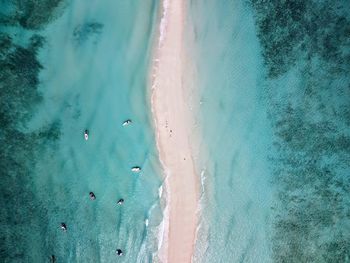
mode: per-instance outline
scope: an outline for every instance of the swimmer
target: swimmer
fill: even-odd
[[[52,263],[55,263],[56,261],[56,259],[54,255],[50,255],[52,256],[50,258]]]
[[[133,167],[131,169],[132,172],[136,172],[136,173],[141,171],[141,168],[137,166]]]
[[[91,200],[95,200],[96,198],[95,194],[92,192],[90,192],[89,195]]]
[[[118,256],[122,256],[123,254],[122,250],[121,249],[117,249],[116,252],[116,253]]]
[[[61,223],[61,226],[60,226],[63,231],[67,231],[67,227],[65,223]]]
[[[86,129],[84,132],[84,136],[85,140],[88,140],[89,135],[89,131]]]
[[[118,205],[122,205],[124,203],[124,199],[119,199],[117,203]]]
[[[125,126],[127,126],[131,124],[133,122],[129,119],[126,119],[128,120],[124,121],[122,125]]]

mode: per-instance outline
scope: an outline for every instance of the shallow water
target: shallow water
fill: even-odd
[[[196,33],[196,40],[199,48],[197,63],[201,104],[199,111],[203,134],[202,152],[207,152],[204,158],[202,166],[205,170],[204,175],[204,195],[202,201],[202,218],[199,241],[197,245],[196,262],[229,262],[224,260],[229,258],[231,262],[271,262],[270,223],[271,217],[269,213],[273,193],[269,181],[271,176],[267,161],[267,154],[272,137],[265,109],[266,105],[259,86],[262,80],[260,48],[257,39],[251,10],[239,1],[225,1],[225,3],[207,3],[198,2],[191,6]]]
[[[162,218],[158,193],[161,179],[150,115],[149,96],[146,86],[151,47],[159,1],[87,1],[78,0],[70,2],[44,1],[40,4],[0,1],[0,82],[1,198],[1,262],[48,262],[53,254],[59,262],[151,262],[157,247],[157,227]],[[201,220],[194,262],[350,262],[349,174],[350,152],[349,27],[350,7],[348,1],[251,1],[229,0],[215,1],[197,0],[189,2],[190,14],[188,18],[194,25],[194,61],[198,76],[200,104],[197,122],[202,133],[199,150],[203,154],[199,169],[202,173]],[[129,169],[135,165],[143,167],[141,174],[134,174]],[[124,256],[117,259],[115,253],[116,248],[124,250]],[[82,139],[85,128],[90,130],[89,141]],[[122,127],[123,120],[133,119],[132,126]],[[63,221],[68,227],[66,234],[58,228]],[[91,201],[88,195],[93,190],[98,199]],[[119,198],[125,198],[124,206],[115,205]]]
[[[202,0],[190,2],[190,19],[194,24],[194,30],[200,99],[202,103],[198,111],[203,137],[201,143],[203,158],[200,169],[204,169],[203,177],[202,216],[196,249],[195,262],[350,262],[349,226],[349,193],[350,125],[349,60],[350,44],[347,35],[349,28],[349,4],[345,1],[332,2],[328,1],[311,2],[299,1],[225,1],[215,2]]]
[[[271,158],[273,170],[273,180],[278,192],[278,202],[275,206],[273,236],[274,260],[278,262],[350,262],[350,222],[349,205],[350,169],[349,165],[350,155],[350,117],[349,113],[350,99],[349,78],[350,66],[350,43],[348,38],[350,14],[350,6],[348,1],[330,1],[278,3],[253,1],[257,28],[267,71],[264,89],[269,102],[269,119],[273,126],[276,155]],[[275,10],[274,15],[267,10]]]
[[[2,241],[1,257],[4,262],[48,262],[53,254],[59,262],[111,262],[116,260],[115,250],[120,247],[125,255],[117,260],[124,262],[151,262],[157,247],[156,234],[162,215],[159,204],[158,189],[161,184],[161,179],[150,114],[149,96],[147,86],[150,51],[158,7],[157,1],[106,1],[80,1],[62,2],[54,9],[44,2],[33,11],[29,5],[7,7],[7,21],[2,27],[2,45],[6,47],[2,62],[9,66],[1,72],[5,83],[2,87],[2,130],[1,135],[2,145],[6,145],[2,157],[1,166],[3,177],[1,184],[2,200]],[[23,18],[13,18],[15,8],[22,8]],[[131,166],[142,166],[142,171],[137,174],[131,172]],[[61,222],[67,223],[68,232],[62,232],[59,227]],[[85,129],[89,129],[89,140],[85,142],[83,134]],[[129,118],[134,122],[123,128],[122,123]],[[115,204],[119,198],[126,199],[122,207]],[[98,197],[93,202],[89,198],[90,190]],[[36,40],[28,40],[34,35],[38,35]],[[145,225],[145,219],[149,219],[149,227]],[[12,41],[4,41],[12,36]]]

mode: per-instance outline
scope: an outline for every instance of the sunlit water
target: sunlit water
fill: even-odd
[[[287,1],[203,1],[191,1],[189,20],[194,22],[195,53],[201,103],[199,113],[203,134],[201,148],[204,153],[201,168],[203,172],[202,216],[196,249],[195,262],[350,262],[349,174],[350,148],[350,104],[349,75],[350,69],[349,14],[350,10],[348,1],[327,2]]]
[[[150,64],[150,51],[155,35],[159,2],[150,0],[118,1],[111,0],[67,2],[43,1],[39,4],[26,1],[17,5],[12,2],[0,1],[0,53],[1,191],[1,262],[49,262],[52,254],[60,262],[151,262],[157,247],[158,224],[163,220],[158,193],[161,179],[152,126],[147,85]],[[247,1],[233,0],[211,1],[188,1],[189,12],[188,21],[193,24],[193,55],[197,78],[200,105],[195,119],[201,133],[200,150],[203,156],[197,168],[202,172],[201,215],[194,262],[350,262],[349,172],[350,152],[350,82],[349,3],[345,1]],[[142,166],[141,174],[131,173],[131,166]],[[82,133],[89,128],[89,140],[85,141]],[[116,248],[124,250],[123,258],[115,254]],[[89,200],[89,191],[95,192],[96,200]],[[126,119],[132,119],[132,125],[121,126]],[[122,206],[115,204],[120,197],[126,200]],[[67,232],[59,229],[62,222],[67,224]]]
[[[14,39],[6,47],[2,63],[8,63],[7,67],[1,68],[5,83],[2,87],[2,131],[1,138],[3,147],[1,164],[2,174],[1,188],[2,196],[2,262],[49,262],[51,255],[55,255],[57,262],[114,262],[117,257],[116,248],[123,249],[123,256],[117,259],[121,262],[151,262],[153,254],[157,249],[157,227],[162,217],[158,194],[161,179],[150,114],[150,101],[147,89],[148,69],[158,7],[157,1],[106,1],[74,1],[63,3],[51,14],[49,6],[42,5],[37,14],[28,7],[28,18],[22,17],[22,26],[17,24],[4,26],[2,31]],[[139,166],[143,169],[138,174],[131,171],[132,166]],[[85,129],[89,129],[89,139],[85,142],[83,133]],[[7,15],[11,15],[17,7],[8,6]],[[63,221],[68,227],[64,233],[59,227]],[[130,126],[121,126],[126,119],[132,119]],[[121,207],[116,204],[121,197],[126,201]],[[89,197],[90,190],[98,197],[92,201]],[[41,22],[41,16],[47,16],[48,21]],[[37,39],[28,40],[36,33]],[[40,24],[40,29],[36,29],[36,23]],[[3,44],[7,36],[2,35]]]

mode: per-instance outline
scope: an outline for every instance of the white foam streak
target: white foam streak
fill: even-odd
[[[206,192],[205,188],[206,182],[206,176],[207,172],[205,166],[201,171],[200,175],[201,183],[201,189],[199,202],[198,206],[197,213],[199,220],[196,230],[195,235],[195,240],[202,240],[198,237],[203,235],[204,234],[200,232],[207,232],[208,225],[203,217],[202,210],[205,204],[206,200]],[[195,262],[202,261],[202,257],[200,254],[202,253],[198,253],[198,250],[202,251],[202,252],[207,250],[208,244],[204,239],[202,244],[197,243],[197,251],[195,251],[192,257],[191,262]]]
[[[170,192],[166,189],[168,189],[168,179],[170,175],[170,171],[168,170],[167,169],[160,157],[160,159],[161,164],[164,168],[165,175],[165,179],[162,186],[161,186],[159,190],[160,198],[165,201],[164,202],[165,206],[163,209],[163,218],[162,222],[159,227],[158,238],[158,258],[161,262],[165,262],[167,261],[167,257],[166,253],[168,249],[168,244],[169,222],[169,210],[170,196]]]
[[[153,255],[153,262],[166,262],[167,258],[166,252],[167,252],[168,241],[169,225],[169,208],[170,196],[168,184],[168,176],[170,176],[170,171],[166,167],[164,163],[159,154],[159,160],[164,170],[164,180],[158,191],[159,197],[163,202],[165,206],[163,208],[163,219],[161,223],[158,227],[158,254]],[[159,50],[161,47],[166,36],[167,26],[168,22],[168,18],[169,0],[163,0],[163,12],[160,23],[159,32],[159,36],[158,47],[155,51],[155,57],[153,61],[152,77],[151,88],[152,91],[151,96],[152,105],[151,110],[153,116],[156,116],[154,106],[153,108],[154,94],[154,90],[157,88],[156,75],[160,61],[158,54]],[[156,144],[158,151],[160,154],[160,150],[159,139],[160,135],[157,126],[157,120],[154,118],[154,122],[156,134]]]
[[[168,16],[169,0],[163,0],[163,13],[160,24],[160,29],[159,34],[160,32],[159,39],[158,47],[162,47],[161,46],[165,38],[166,34],[166,30],[168,22]]]

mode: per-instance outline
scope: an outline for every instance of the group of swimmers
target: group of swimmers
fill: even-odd
[[[60,226],[61,230],[63,230],[65,233],[67,230],[67,226],[63,221]],[[95,200],[96,198],[96,194],[95,196],[94,192],[90,192],[89,195],[89,196],[91,200]],[[118,256],[122,256],[123,254],[122,250],[117,248],[116,253]],[[117,205],[122,205],[124,203],[124,199],[122,198],[121,198],[117,201]],[[51,257],[52,262],[55,262],[55,257],[53,254]]]
[[[60,226],[61,230],[65,232],[67,231],[67,226],[63,221]],[[89,131],[86,129],[84,132],[84,139],[87,141],[89,138]],[[91,200],[95,200],[96,198],[96,194],[95,196],[94,192],[89,192],[89,196]],[[129,119],[123,122],[123,126],[126,126],[132,123],[133,122]],[[120,249],[116,249],[116,253],[118,256],[122,256],[123,255],[123,251]],[[134,172],[138,172],[142,169],[140,167],[136,166],[131,169]],[[120,198],[117,202],[117,205],[121,205],[124,203],[124,199]],[[51,262],[55,262],[56,260],[54,255],[51,255]]]

